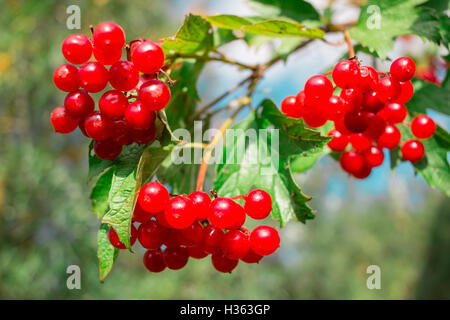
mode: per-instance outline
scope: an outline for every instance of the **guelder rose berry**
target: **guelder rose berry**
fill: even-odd
[[[272,200],[270,195],[265,190],[257,189],[250,192],[245,199],[245,203],[244,208],[247,215],[254,219],[263,219],[269,216],[272,209]]]
[[[62,52],[64,56],[70,63],[77,64],[81,64],[87,62],[90,58],[92,54],[92,45],[89,39],[85,36],[81,34],[75,34],[69,36],[63,41],[62,48]]]
[[[59,106],[52,111],[51,116],[51,122],[55,131],[56,132],[64,134],[67,134],[73,131],[77,128],[78,124],[78,119],[69,115],[65,107],[63,106]]]
[[[126,249],[126,246],[120,241],[119,237],[114,229],[115,228],[110,227],[108,234],[108,237],[110,242],[115,248],[120,249]],[[136,241],[137,237],[137,231],[136,227],[132,224],[131,223],[130,242],[130,246],[133,246]]]
[[[164,109],[168,104],[170,100],[171,96],[170,90],[168,86],[163,82],[159,80],[155,79],[153,80],[149,80],[142,84],[138,92],[138,97],[146,107],[150,110],[156,111]]]
[[[165,57],[163,51],[160,46],[155,43],[151,41],[144,41],[135,47],[131,54],[131,58],[133,63],[138,70],[143,73],[148,74],[155,73],[163,66]]]
[[[251,232],[250,239],[250,247],[252,251],[259,255],[264,256],[269,255],[276,251],[276,250],[280,245],[280,238],[278,232],[273,228],[269,226],[258,226]]]
[[[436,125],[434,121],[429,117],[426,115],[419,115],[415,117],[411,123],[411,130],[414,136],[421,139],[427,139],[431,137],[434,133],[436,129]]]
[[[402,155],[403,159],[411,162],[414,163],[419,161],[424,157],[425,151],[423,144],[420,141],[416,140],[408,140],[402,145],[401,150]]]
[[[151,182],[144,185],[141,189],[139,193],[138,200],[140,206],[146,211],[152,213],[156,213],[164,210],[169,201],[169,193],[165,186],[158,182]]]

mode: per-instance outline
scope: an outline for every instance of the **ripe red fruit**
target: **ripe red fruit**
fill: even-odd
[[[281,111],[289,117],[298,119],[301,118],[302,114],[301,112],[301,108],[299,108],[299,104],[296,103],[296,96],[289,96],[285,98],[284,98],[281,104]]]
[[[109,90],[102,94],[99,100],[99,108],[102,114],[106,117],[111,120],[119,120],[124,118],[125,111],[128,106],[128,100],[122,92],[118,90]]]
[[[257,254],[264,256],[269,255],[276,251],[276,250],[280,245],[280,238],[278,232],[273,227],[267,226],[262,225],[257,227],[251,232],[250,237],[250,246],[252,250]]]
[[[334,120],[338,119],[339,116],[343,115],[345,108],[343,99],[341,97],[332,95],[328,100],[326,107],[325,106],[326,112],[326,119],[335,121]]]
[[[150,110],[156,111],[164,109],[168,104],[170,100],[171,96],[170,90],[168,86],[163,82],[159,80],[155,79],[154,80],[150,80],[142,84],[138,92],[138,97],[146,107]]]
[[[126,246],[120,241],[118,236],[115,230],[111,227],[108,233],[108,237],[110,242],[115,248],[120,249],[126,249]],[[133,246],[136,241],[137,237],[137,230],[133,224],[131,224],[131,230],[130,228],[131,233],[130,238],[130,246]]]
[[[135,66],[131,62],[127,61],[116,61],[111,67],[109,71],[109,79],[111,86],[118,90],[123,91],[127,91],[131,90],[135,88],[139,81],[139,73]]]
[[[374,167],[378,166],[382,164],[384,160],[384,155],[383,151],[380,147],[376,146],[371,146],[371,147],[363,151],[363,153],[364,159],[366,164],[371,167]]]
[[[430,138],[434,133],[436,129],[436,125],[434,121],[429,117],[426,115],[418,115],[412,120],[411,125],[411,130],[414,136],[418,137],[416,138],[426,139]]]
[[[386,124],[384,119],[378,114],[368,113],[368,126],[366,130],[363,133],[366,137],[372,140],[375,140],[379,138],[384,131]]]
[[[93,49],[93,54],[96,60],[100,63],[104,65],[111,65],[120,60],[122,55],[122,49],[114,50],[102,50],[95,47]]]
[[[243,262],[251,264],[252,263],[257,263],[264,257],[253,252],[254,251],[250,249],[245,257],[241,258],[241,259]]]
[[[304,112],[303,113],[303,119],[305,123],[309,126],[313,128],[316,128],[322,126],[326,123],[327,119],[325,113],[313,108],[305,108]]]
[[[143,73],[148,74],[155,73],[163,66],[165,57],[162,49],[155,42],[149,41],[144,41],[135,47],[131,54],[132,61],[138,70]]]
[[[269,216],[272,209],[272,200],[270,194],[265,191],[260,189],[257,189],[250,192],[245,199],[245,203],[244,208],[247,215],[254,219],[263,219]]]
[[[155,214],[152,214],[142,209],[142,208],[139,204],[139,202],[136,202],[136,204],[133,213],[132,221],[134,222],[145,223],[149,221],[152,217]]]
[[[74,131],[77,128],[78,124],[78,119],[69,115],[69,114],[64,106],[59,106],[53,110],[50,117],[52,125],[55,131],[56,132],[64,134],[67,134]]]
[[[401,91],[400,96],[393,102],[396,102],[402,104],[406,103],[407,102],[412,98],[414,90],[413,86],[411,81],[407,81],[405,82],[400,82]]]
[[[333,140],[332,138],[328,143],[329,148],[334,151],[336,152],[340,152],[344,151],[347,146],[349,141],[347,136],[342,134],[338,131],[334,129],[332,129],[328,134],[328,136],[333,136]]]
[[[131,136],[132,141],[133,141],[139,144],[144,144],[148,143],[154,139],[155,138],[156,130],[154,123],[153,123],[149,129],[142,130],[138,130],[131,128],[129,128],[130,138]]]
[[[170,227],[170,228],[166,230],[166,234],[163,242],[166,247],[172,248],[176,248],[181,246],[182,244],[179,239],[179,235],[180,231],[179,229],[174,229]]]
[[[399,82],[391,77],[384,77],[379,80],[379,82],[377,88],[377,90],[379,94],[379,99],[384,102],[397,100],[396,99],[400,96],[401,91],[401,87]]]
[[[340,94],[340,96],[344,104],[344,110],[354,112],[359,111],[363,100],[363,95],[359,90],[352,88],[346,88],[348,89],[343,89]]]
[[[333,86],[330,80],[326,77],[322,75],[316,75],[308,79],[305,85],[304,90],[306,97],[322,99],[326,99],[325,101],[332,95],[333,91]]]
[[[182,269],[187,263],[189,259],[189,254],[186,248],[182,247],[177,247],[179,248],[167,248],[163,251],[164,259],[169,269],[176,270]]]
[[[351,60],[344,60],[337,63],[334,68],[332,73],[332,77],[334,82],[337,86],[341,88],[352,87],[358,84],[360,80],[360,71],[358,66],[356,62]]]
[[[149,221],[140,225],[138,231],[138,239],[142,246],[147,249],[156,249],[160,248],[163,243],[163,240],[166,234],[166,229],[161,226],[154,220],[149,220]]]
[[[391,76],[398,81],[403,82],[411,80],[414,75],[415,71],[415,64],[413,60],[408,57],[402,57],[397,59],[391,64],[390,69]]]
[[[108,119],[104,116],[98,111],[95,111],[88,115],[85,119],[84,125],[87,135],[91,138],[98,141],[103,140],[109,139],[111,137],[113,124],[111,120]]]
[[[141,189],[139,193],[138,200],[140,206],[146,211],[150,213],[157,213],[164,210],[169,201],[169,193],[165,186],[158,182],[154,181],[155,182],[150,182],[144,185]]]
[[[94,46],[104,51],[109,51],[118,50],[122,48],[125,42],[125,34],[123,30],[120,26],[115,23],[111,22],[102,22],[94,29],[93,40]]]
[[[215,253],[219,251],[221,247],[221,245],[224,235],[224,231],[211,225],[207,225],[203,230],[203,234],[202,247],[203,250],[208,253]]]
[[[80,130],[83,135],[89,138],[89,137],[86,132],[84,125],[85,118],[80,118],[78,122],[78,126]]]
[[[187,196],[191,199],[192,203],[192,206],[193,210],[196,214],[196,219],[200,221],[206,220],[208,216],[210,208],[211,200],[210,196],[206,193],[201,191],[196,191]]]
[[[144,255],[143,258],[143,262],[146,268],[151,272],[158,273],[163,271],[166,267],[166,263],[164,260],[163,254],[160,248],[156,250],[147,250]]]
[[[233,221],[234,221],[232,225],[228,227],[229,230],[240,229],[245,222],[246,218],[246,214],[244,208],[239,204],[233,201],[234,202],[233,215]]]
[[[335,129],[344,135],[348,136],[349,135],[352,133],[347,128],[344,121],[344,116],[341,116],[334,120],[334,123]]]
[[[221,228],[226,228],[232,226],[235,221],[234,220],[233,211],[235,203],[234,201],[228,198],[220,198],[220,197],[213,200],[211,204],[208,218],[211,224],[216,227]]]
[[[160,211],[155,214],[155,218],[158,223],[162,226],[166,228],[171,228],[171,227],[168,223],[165,217],[165,213],[163,209],[162,211]]]
[[[133,141],[130,135],[130,131],[127,122],[124,120],[116,120],[118,121],[114,121],[112,126],[111,133],[111,139],[117,144],[122,146],[131,144]]]
[[[393,125],[388,124],[385,127],[383,134],[378,138],[377,143],[380,147],[391,149],[397,147],[401,139],[401,134],[398,128]]]
[[[343,170],[349,173],[353,174],[361,170],[364,164],[364,159],[362,155],[360,153],[353,150],[351,150],[343,153],[340,158],[340,164]]]
[[[74,117],[81,118],[85,117],[93,111],[95,107],[95,103],[91,96],[87,92],[83,90],[77,90],[69,93],[66,97],[64,103],[64,107],[65,105],[67,111],[70,115]]]
[[[406,117],[408,113],[406,107],[402,104],[391,102],[385,104],[383,116],[385,120],[389,123],[394,124],[403,122],[403,121]]]
[[[75,66],[68,64],[64,64],[55,69],[53,76],[53,80],[56,87],[62,91],[67,92],[71,92],[76,90],[79,88],[78,77],[78,71],[79,69]]]
[[[78,82],[81,87],[85,90],[89,92],[93,92],[93,93],[101,91],[105,88],[108,82],[109,78],[108,70],[99,62],[87,62],[81,66],[78,72]]]
[[[89,39],[85,36],[81,34],[75,34],[69,36],[63,41],[62,48],[62,52],[65,58],[71,63],[76,64],[80,64],[84,63],[89,60],[92,54],[92,45]]]
[[[220,252],[219,252],[217,253],[216,253],[211,256],[211,260],[214,267],[217,271],[225,273],[230,273],[235,269],[238,264],[238,260],[232,260],[225,257],[224,253]]]
[[[191,225],[185,228],[180,230],[179,234],[179,239],[182,244],[186,246],[195,246],[200,244],[203,238],[203,227],[198,221],[194,221]]]
[[[424,156],[425,152],[424,146],[423,145],[420,141],[416,140],[408,140],[403,144],[401,148],[402,158],[413,163],[420,161]]]
[[[344,123],[346,127],[350,132],[355,133],[360,133],[365,131],[368,127],[369,122],[368,121],[368,116],[367,112],[363,111],[358,111],[356,112],[347,112],[344,117]]]
[[[250,247],[250,242],[248,236],[242,232],[238,230],[229,230],[225,235],[223,239],[221,249],[225,256],[229,259],[240,259],[246,256],[249,251]]]
[[[93,145],[93,148],[97,157],[98,157],[103,160],[113,160],[120,155],[120,154],[122,150],[122,146],[117,144],[111,140],[109,139],[107,140],[95,141]]]
[[[370,112],[375,113],[382,109],[384,105],[384,101],[383,103],[379,98],[379,94],[378,91],[372,91],[364,94],[363,97],[362,104],[362,108],[366,111]]]
[[[360,179],[364,179],[370,176],[372,169],[370,166],[365,163],[364,163],[363,167],[358,171],[354,173],[353,174],[354,177]]]
[[[199,245],[197,246],[187,247],[188,252],[190,257],[197,259],[202,259],[209,255],[210,254],[206,252],[201,248],[203,247]]]
[[[155,115],[153,111],[151,111],[146,107],[143,104],[139,99],[129,104],[125,112],[125,119],[128,123],[129,127],[138,130],[142,130],[149,129],[155,121]]]
[[[359,133],[355,134],[351,134],[349,139],[351,144],[355,150],[359,150],[360,151],[364,150],[368,148],[372,145],[372,140],[368,138],[364,135],[362,133]]]
[[[192,224],[195,220],[196,216],[192,209],[192,202],[189,198],[182,196],[176,196],[170,200],[166,207],[165,212],[166,220],[170,226],[176,229],[182,229],[186,228]]]
[[[375,89],[378,83],[379,78],[378,75],[377,71],[372,67],[368,66],[364,66],[360,67],[360,78],[359,83],[356,84],[360,90],[364,91],[362,92],[367,92]]]

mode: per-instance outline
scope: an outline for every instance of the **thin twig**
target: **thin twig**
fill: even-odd
[[[349,56],[350,60],[351,59],[355,57],[355,53],[351,38],[350,37],[350,36],[347,29],[345,28],[343,28],[343,30],[344,36],[348,46]]]

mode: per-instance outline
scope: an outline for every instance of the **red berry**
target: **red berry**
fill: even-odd
[[[53,80],[56,87],[62,91],[69,92],[75,91],[79,88],[78,77],[78,71],[79,69],[75,66],[68,64],[64,64],[55,69],[53,76]]]
[[[110,242],[115,248],[120,249],[126,249],[126,246],[120,241],[118,236],[114,228],[110,227],[108,234],[108,237]],[[136,241],[137,237],[137,231],[136,227],[132,224],[131,223],[130,236],[130,246],[133,246]]]
[[[235,202],[228,198],[220,198],[220,197],[213,200],[211,204],[208,218],[211,224],[216,227],[221,228],[226,228],[232,226],[234,222],[233,210],[235,207]]]
[[[389,123],[394,124],[403,122],[403,121],[406,117],[408,113],[406,107],[402,104],[392,102],[388,102],[384,107],[384,111],[383,116],[385,120]]]
[[[313,128],[317,128],[324,125],[327,121],[327,117],[325,113],[312,108],[305,108],[304,112],[303,113],[303,119],[305,123],[309,126]]]
[[[112,87],[118,90],[127,91],[131,90],[135,88],[139,81],[139,75],[138,71],[132,63],[127,61],[116,61],[111,67],[109,71],[109,79]]]
[[[169,193],[165,186],[158,182],[154,181],[155,182],[150,182],[144,185],[141,189],[139,193],[138,200],[140,206],[146,211],[150,213],[157,213],[165,209],[169,201]]]
[[[187,263],[189,259],[189,254],[186,248],[182,247],[177,247],[179,248],[167,248],[163,251],[164,259],[169,269],[176,270],[182,269]]]
[[[181,196],[176,196],[170,200],[166,207],[165,212],[166,219],[169,224],[172,228],[179,229],[183,229],[188,227],[194,222],[196,217],[195,213],[192,209],[192,202],[189,198]]]
[[[210,196],[206,193],[201,191],[195,191],[188,196],[191,200],[193,209],[196,214],[196,219],[200,221],[206,220],[208,216],[210,208],[211,200]]]
[[[95,103],[91,96],[87,92],[83,90],[77,90],[69,93],[66,97],[64,103],[64,107],[65,105],[67,111],[70,115],[74,117],[81,118],[85,117],[95,110]]]
[[[407,102],[412,98],[414,90],[413,86],[411,81],[408,81],[404,82],[400,82],[401,91],[400,96],[394,101],[401,104],[405,104]]]
[[[344,122],[346,127],[350,132],[355,133],[360,133],[365,131],[368,127],[369,122],[368,121],[368,116],[367,112],[363,111],[358,111],[356,112],[347,112],[344,117]]]
[[[149,221],[152,217],[155,214],[152,214],[142,209],[142,208],[139,204],[139,202],[136,202],[135,207],[133,213],[132,221],[134,222],[145,223]]]
[[[371,147],[363,151],[363,153],[364,159],[366,164],[371,167],[374,167],[378,166],[382,164],[384,160],[384,155],[383,151],[380,147],[376,146],[371,146]]]
[[[264,256],[272,254],[280,245],[280,238],[278,232],[273,228],[269,226],[263,226],[259,226],[254,229],[251,233],[250,238],[250,246],[252,250],[257,254]]]
[[[69,115],[69,114],[64,106],[59,106],[52,111],[51,116],[51,122],[55,132],[66,134],[73,132],[77,127],[78,125],[78,119]]]
[[[155,42],[149,41],[144,41],[135,47],[131,54],[132,61],[138,70],[143,73],[148,74],[155,73],[163,66],[165,57],[162,49]]]
[[[301,113],[301,109],[299,108],[299,104],[297,104],[296,100],[296,96],[289,96],[285,98],[284,98],[281,104],[281,111],[289,117],[299,119],[297,118],[301,118],[302,114]]]
[[[156,249],[160,248],[163,243],[163,240],[165,236],[166,229],[161,226],[154,220],[149,220],[149,221],[140,225],[138,231],[138,239],[142,246],[147,249]]]
[[[385,119],[384,121],[383,117],[378,114],[368,113],[368,126],[367,128],[363,133],[366,137],[372,140],[375,140],[379,138],[384,131],[386,124]]]
[[[343,153],[340,158],[340,164],[343,170],[347,172],[352,174],[357,172],[361,170],[364,164],[364,159],[362,155],[360,153],[353,150],[351,150]]]
[[[398,128],[393,125],[388,124],[385,127],[383,134],[378,138],[377,143],[380,147],[390,149],[397,147],[401,139],[401,134]]]
[[[188,247],[187,249],[190,257],[197,259],[202,259],[209,255],[210,254],[206,252],[201,248],[203,247],[199,245],[197,246]]]
[[[78,126],[83,135],[89,138],[89,136],[88,136],[86,131],[84,125],[85,118],[80,118],[78,122]]]
[[[340,152],[344,151],[347,146],[349,141],[347,136],[342,134],[338,131],[334,129],[328,133],[328,136],[333,136],[333,140],[332,138],[328,143],[329,148],[332,150],[336,152]]]
[[[174,229],[170,227],[169,229],[166,229],[166,232],[165,237],[163,242],[166,247],[173,248],[177,248],[181,246],[182,244],[180,241],[179,237],[180,231],[179,229]]]
[[[155,121],[155,116],[154,112],[149,110],[139,99],[129,104],[125,112],[125,118],[130,128],[134,129],[141,130],[149,129]]]
[[[104,65],[111,65],[120,60],[122,56],[122,49],[114,50],[102,50],[95,47],[93,49],[93,54],[96,60],[100,63]]]
[[[170,90],[168,86],[163,82],[159,80],[155,79],[154,80],[150,80],[144,83],[140,88],[138,92],[138,96],[145,106],[150,110],[156,111],[164,109],[168,104],[170,100],[171,96]]]
[[[421,139],[427,139],[431,137],[434,133],[437,127],[435,123],[431,118],[426,115],[418,115],[412,120],[411,125],[411,130],[414,136]]]
[[[101,63],[97,62],[87,62],[81,66],[78,72],[78,82],[81,87],[86,91],[95,93],[103,90],[106,86],[109,78],[108,71]]]
[[[126,121],[124,120],[118,120],[113,122],[111,133],[111,139],[117,144],[122,146],[131,144],[133,141],[130,134],[130,130]]]
[[[142,85],[151,80],[157,79],[157,74],[144,74],[139,76],[139,81],[135,88],[138,92]]]
[[[62,52],[65,58],[71,63],[76,64],[80,64],[84,63],[89,60],[92,54],[92,45],[89,39],[85,36],[81,34],[75,34],[69,36],[63,41],[62,48]]]
[[[403,57],[396,59],[391,65],[390,70],[391,76],[398,81],[403,82],[411,80],[414,75],[415,71],[415,64],[413,60],[408,57]]]
[[[332,95],[333,91],[333,86],[330,80],[326,77],[322,75],[315,75],[308,80],[305,85],[304,91],[306,97],[316,98],[321,99],[326,99],[325,102]]]
[[[112,22],[102,22],[94,29],[93,40],[94,46],[103,51],[117,50],[122,48],[125,42],[125,34],[122,28],[118,25]]]
[[[244,208],[239,204],[233,201],[234,202],[233,217],[233,221],[234,221],[232,225],[228,227],[229,230],[240,229],[245,222],[246,218],[246,214]]]
[[[235,269],[238,264],[238,260],[232,260],[225,257],[224,253],[220,252],[219,252],[217,253],[216,253],[211,256],[211,260],[214,267],[217,271],[225,273],[230,273]]]
[[[364,163],[363,167],[358,171],[353,173],[353,176],[359,179],[364,179],[370,176],[372,169],[370,166],[365,163]]]
[[[358,133],[356,134],[351,134],[349,139],[351,144],[355,150],[357,150],[361,151],[368,148],[372,145],[372,140],[368,138],[364,135],[362,133]]]
[[[368,66],[364,66],[360,67],[360,78],[359,83],[355,84],[364,92],[367,92],[375,89],[378,83],[379,78],[378,75],[377,71],[372,67]]]
[[[328,121],[329,120],[333,120],[333,121],[339,118],[344,113],[345,109],[344,102],[342,98],[341,97],[332,95],[328,100],[326,107],[326,112]]]
[[[355,61],[349,60],[344,60],[339,62],[338,62],[334,68],[332,73],[332,77],[334,82],[338,87],[343,88],[352,87],[358,84],[360,80],[360,71],[358,65]]]
[[[378,91],[370,91],[372,92],[368,92],[363,95],[362,108],[366,111],[370,112],[375,113],[382,109],[384,105],[384,101],[383,103],[379,98],[379,94]]]
[[[122,150],[122,146],[117,144],[111,140],[109,139],[107,140],[95,141],[93,145],[93,148],[97,157],[98,157],[103,160],[113,160],[120,155],[120,154]]]
[[[139,130],[138,130],[131,128],[129,128],[130,138],[131,136],[132,141],[133,141],[139,144],[144,144],[148,143],[154,139],[155,137],[156,132],[156,128],[154,124],[153,123],[149,129]]]
[[[345,124],[344,118],[344,114],[343,116],[338,117],[334,122],[335,129],[344,135],[348,136],[348,135],[352,134],[351,133],[347,128]]]
[[[162,226],[166,228],[171,228],[171,227],[168,223],[165,217],[165,213],[163,209],[162,211],[160,211],[155,214],[155,218],[158,223]]]
[[[179,235],[179,239],[182,244],[186,246],[195,246],[200,244],[203,238],[203,227],[198,221],[194,221],[191,225],[186,228],[180,230]]]
[[[241,258],[241,259],[243,262],[251,264],[252,263],[257,263],[264,257],[253,252],[254,251],[250,249],[245,257]]]
[[[128,106],[128,100],[122,92],[118,90],[109,90],[102,94],[99,100],[99,108],[102,114],[106,117],[111,120],[118,120],[123,119],[126,110]]]
[[[423,144],[420,141],[416,140],[408,140],[402,145],[401,150],[402,155],[403,159],[411,162],[414,163],[419,161],[424,157],[425,151]]]
[[[245,199],[245,203],[244,208],[247,215],[254,219],[260,220],[268,217],[272,209],[272,200],[270,194],[265,191],[260,189],[257,189],[250,192]]]
[[[384,102],[397,100],[396,99],[400,96],[401,91],[401,87],[399,82],[391,77],[384,77],[379,80],[379,82],[377,88],[377,90],[379,94],[379,99]]]
[[[229,259],[240,259],[246,256],[249,251],[250,246],[250,242],[247,235],[238,230],[229,230],[225,235],[223,239],[221,249],[225,256]]]
[[[203,234],[202,247],[203,250],[208,253],[215,253],[219,251],[221,247],[221,245],[224,235],[224,231],[211,225],[207,225],[203,230]]]
[[[113,124],[111,120],[108,119],[104,116],[98,111],[95,111],[88,115],[85,119],[84,125],[86,132],[90,138],[100,141],[101,140],[105,140],[110,138],[112,133],[112,128]]]
[[[343,102],[345,111],[350,111],[354,112],[359,111],[363,100],[363,95],[360,91],[353,88],[346,88],[348,89],[343,89],[340,94],[340,96]]]
[[[147,250],[144,255],[143,258],[143,262],[146,268],[151,272],[158,273],[163,271],[166,267],[166,263],[164,260],[163,254],[160,248],[156,250]]]

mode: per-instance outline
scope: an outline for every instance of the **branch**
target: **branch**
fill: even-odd
[[[355,57],[355,53],[351,38],[350,37],[350,36],[347,29],[345,28],[343,28],[343,30],[344,36],[348,46],[349,54],[349,59],[351,59]]]

